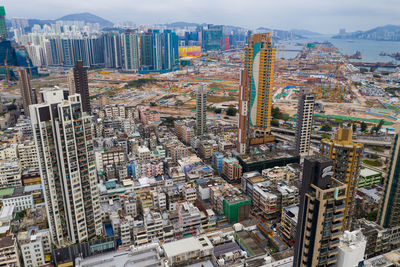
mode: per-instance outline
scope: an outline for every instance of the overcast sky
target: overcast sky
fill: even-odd
[[[323,33],[336,33],[341,28],[346,28],[347,31],[364,30],[383,25],[390,24],[400,25],[400,0],[0,0],[5,6],[8,18],[19,17],[46,19],[55,19],[68,14],[75,13],[89,12],[114,22],[131,21],[138,25],[142,24],[165,23],[179,21],[220,24],[242,26],[254,29],[261,26],[277,29],[306,29]]]

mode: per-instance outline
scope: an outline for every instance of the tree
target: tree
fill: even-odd
[[[377,217],[377,213],[379,213],[375,210],[373,211],[372,211],[368,214],[366,219],[370,221],[376,221]]]
[[[356,132],[357,130],[357,125],[354,121],[352,124],[352,128],[353,132]]]
[[[325,133],[324,132],[321,136],[322,139],[329,139],[331,136],[329,134]]]
[[[283,113],[281,117],[282,120],[287,121],[291,118],[290,117],[289,114],[285,113]]]
[[[361,132],[365,132],[367,129],[367,125],[363,120],[361,123],[360,129],[361,127],[360,131],[361,129]]]
[[[237,112],[237,109],[232,107],[229,107],[226,112],[226,115],[231,116],[235,116]]]
[[[279,127],[279,121],[276,119],[272,119],[271,122],[271,126],[278,127]]]
[[[150,102],[150,106],[155,107],[153,106],[157,106],[158,105],[154,102]]]
[[[12,104],[7,107],[8,111],[12,111],[17,109],[17,105],[13,104]]]
[[[217,114],[221,114],[222,113],[222,109],[220,108],[216,108],[215,110],[214,108],[214,113]]]
[[[271,112],[272,119],[273,118],[280,119],[282,118],[282,114],[279,108],[280,107],[272,107]]]
[[[384,121],[385,120],[381,119],[377,126],[374,127],[372,131],[376,133],[377,134],[381,129],[384,123]]]
[[[321,131],[328,132],[332,131],[332,127],[330,125],[326,124],[321,127]]]

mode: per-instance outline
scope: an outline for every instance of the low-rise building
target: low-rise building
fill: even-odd
[[[203,260],[211,257],[213,252],[213,246],[209,239],[204,235],[196,237],[190,237],[175,241],[167,243],[162,245],[164,251],[169,265],[173,266],[187,264],[194,262],[198,260]]]
[[[182,232],[184,237],[190,235],[198,235],[199,232],[201,228],[201,214],[198,208],[196,207],[191,203],[184,202],[177,207],[178,216],[179,220],[179,224],[182,226],[183,230]]]
[[[362,266],[364,259],[364,255],[366,247],[367,242],[364,236],[362,235],[361,230],[357,230],[352,232],[346,231],[344,233],[340,239],[340,243],[338,247],[339,251],[338,256],[337,267],[355,267]]]
[[[3,187],[13,187],[22,185],[21,178],[21,168],[18,160],[13,161],[3,160],[5,161],[0,161],[0,188]]]
[[[24,188],[22,187],[15,187],[17,188],[13,188],[13,193],[9,195],[3,197],[2,202],[4,207],[11,206],[15,206],[15,210],[16,212],[20,212],[20,211],[32,208],[34,206],[34,202],[32,194],[29,192],[24,192]]]
[[[37,227],[31,227],[25,232],[20,232],[17,239],[19,244],[21,253],[25,267],[37,267],[45,265],[50,260],[51,250],[51,244],[50,231],[47,229],[41,230]]]
[[[1,237],[0,238],[0,263],[2,266],[6,266],[21,267],[20,263],[18,249],[16,240],[12,234],[11,234]]]
[[[295,205],[297,206],[291,206],[285,207],[282,209],[282,213],[280,226],[280,230],[282,234],[282,235],[289,244],[293,244],[295,240],[296,234],[296,230],[298,218],[299,206]]]
[[[233,158],[224,158],[223,161],[222,171],[222,175],[226,178],[231,181],[235,181],[241,179],[242,173],[242,168],[237,159]]]
[[[157,266],[161,267],[165,266],[162,257],[161,258],[162,251],[158,243],[153,243],[140,246],[133,246],[128,250],[115,251],[101,254],[86,258],[78,257],[75,260],[75,267],[90,267],[95,266],[99,267],[120,266],[142,267],[143,266]]]
[[[36,148],[35,143],[32,141],[27,141],[22,143],[17,146],[19,161],[20,159],[20,165],[22,169],[38,169],[39,167]]]
[[[365,168],[361,169],[358,181],[358,188],[367,187],[378,184],[381,184],[382,182],[382,173],[368,168]]]

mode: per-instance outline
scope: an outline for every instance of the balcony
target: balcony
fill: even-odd
[[[345,204],[340,205],[336,206],[335,207],[335,212],[344,210],[345,208]]]
[[[333,248],[335,249],[330,249],[329,252],[330,255],[333,255],[338,253],[339,252],[339,248],[337,247]]]
[[[342,227],[342,222],[340,222],[332,224],[332,229],[336,229]]]
[[[331,237],[337,237],[341,235],[343,233],[341,231],[337,231],[335,232],[331,232]]]
[[[344,217],[344,214],[342,213],[338,213],[340,214],[334,215],[334,220],[336,220],[340,219]]]

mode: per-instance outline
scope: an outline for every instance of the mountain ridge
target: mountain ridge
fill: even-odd
[[[83,12],[85,13],[79,13],[69,14],[55,20],[56,21],[64,20],[65,21],[83,21],[86,23],[98,23],[103,27],[109,27],[114,25],[114,23],[103,18],[88,12]]]
[[[400,41],[400,25],[395,25],[387,24],[389,25],[380,26],[364,31],[358,31],[347,33],[340,34],[333,36],[333,38],[340,39],[365,39],[369,40],[388,41]]]

